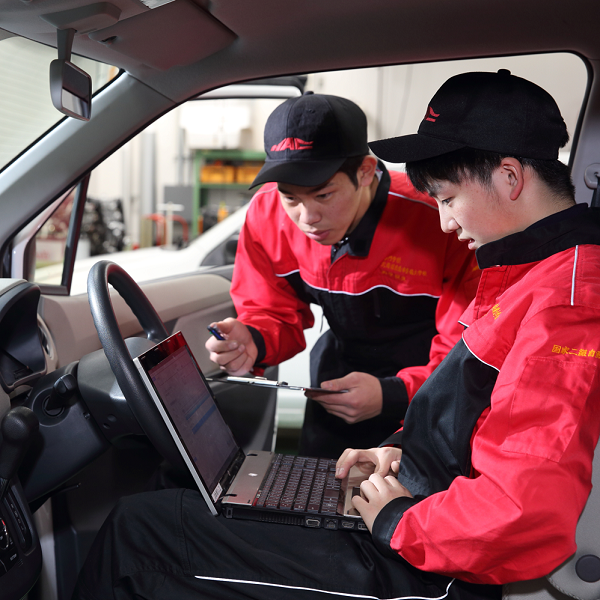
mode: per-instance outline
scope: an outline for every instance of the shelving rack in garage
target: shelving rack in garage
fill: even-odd
[[[192,237],[198,236],[198,221],[203,209],[208,203],[208,195],[211,190],[228,190],[244,192],[248,192],[248,188],[254,177],[252,173],[261,166],[266,156],[263,151],[232,149],[201,149],[194,152],[194,200],[192,210],[192,221],[191,225]],[[216,171],[212,180],[202,180],[201,174],[203,169],[214,161],[221,161],[227,164],[223,167],[231,167],[232,170],[222,169],[221,177]]]

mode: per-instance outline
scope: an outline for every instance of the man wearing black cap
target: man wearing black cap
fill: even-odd
[[[304,329],[314,324],[310,303],[321,305],[330,326],[311,352],[311,384],[334,390],[350,389],[344,394],[314,394],[308,399],[299,452],[303,455],[337,458],[349,444],[370,448],[397,429],[413,394],[458,340],[463,328],[457,321],[474,295],[479,274],[472,251],[439,230],[437,208],[429,195],[416,193],[403,173],[390,173],[368,153],[366,116],[356,104],[344,98],[309,93],[281,104],[269,117],[265,130],[266,163],[252,185],[266,184],[254,197],[240,236],[231,291],[239,318],[216,323],[227,341],[207,340],[211,358],[234,376],[283,362],[305,348]]]
[[[451,78],[432,99],[418,134],[372,143],[373,152],[391,160],[407,161],[407,170],[416,186],[428,190],[439,204],[442,228],[474,248],[483,271],[476,297],[463,317],[466,329],[463,337],[415,395],[406,414],[401,449],[394,447],[346,451],[337,463],[340,478],[355,463],[373,472],[353,500],[373,536],[211,518],[197,493],[168,490],[145,498],[127,499],[107,523],[92,552],[75,598],[206,598],[375,598],[466,599],[501,598],[501,584],[545,576],[574,553],[576,523],[590,493],[593,453],[600,434],[599,393],[600,215],[585,205],[576,205],[568,169],[556,159],[569,136],[555,101],[539,87],[504,71],[497,73],[468,73]],[[150,531],[157,544],[154,554],[146,550]]]

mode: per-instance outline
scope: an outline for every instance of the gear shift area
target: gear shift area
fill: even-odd
[[[15,407],[6,413],[0,425],[1,440],[0,445],[0,585],[1,589],[18,590],[21,581],[36,581],[29,576],[33,573],[37,576],[41,568],[41,552],[37,535],[33,523],[32,516],[16,475],[33,435],[37,432],[39,425],[38,419],[30,409],[23,407]]]

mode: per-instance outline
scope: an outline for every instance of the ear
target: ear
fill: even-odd
[[[502,159],[498,172],[500,176],[500,181],[507,193],[510,200],[514,201],[518,199],[522,193],[525,181],[525,175],[523,166],[517,158],[507,157]]]
[[[376,172],[377,160],[375,157],[369,155],[364,157],[363,161],[359,167],[357,171],[357,177],[359,186],[367,187],[371,185]]]

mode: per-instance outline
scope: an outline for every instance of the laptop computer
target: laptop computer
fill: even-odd
[[[359,484],[366,477],[355,466],[347,479],[341,481],[335,479],[335,460],[309,457],[299,457],[263,451],[250,452],[246,455],[238,445],[217,406],[212,392],[181,332],[177,332],[133,360],[209,509],[215,515],[222,511],[226,517],[346,531],[367,531],[367,527],[351,503],[351,497],[359,492]]]

